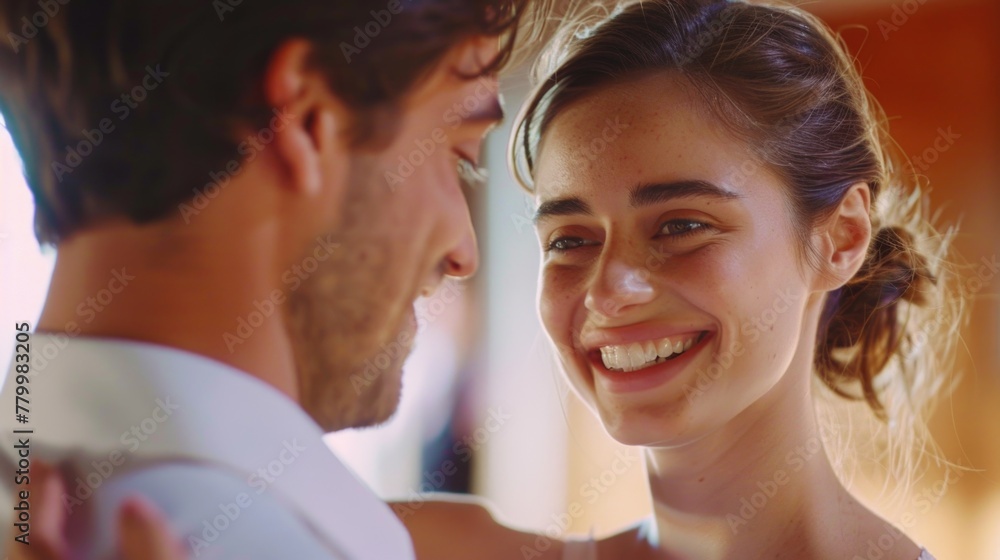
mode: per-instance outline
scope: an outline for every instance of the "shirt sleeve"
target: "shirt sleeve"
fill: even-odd
[[[76,499],[74,512],[69,515],[69,521],[87,525],[88,542],[83,543],[80,558],[99,560],[115,558],[117,515],[123,500],[139,493],[161,510],[191,558],[218,560],[270,560],[276,558],[306,558],[320,560],[343,560],[344,556],[332,550],[277,496],[267,492],[258,493],[235,474],[221,469],[189,463],[170,463],[123,473],[105,481],[90,494],[80,494],[70,489]]]

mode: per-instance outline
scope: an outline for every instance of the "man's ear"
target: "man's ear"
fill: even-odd
[[[841,287],[853,278],[865,260],[872,234],[870,211],[871,199],[869,186],[865,183],[856,183],[850,187],[835,211],[820,226],[816,232],[818,252],[822,259],[823,274],[818,275],[819,290],[828,291]]]
[[[324,77],[307,63],[313,47],[305,39],[291,39],[278,46],[267,64],[263,77],[263,91],[265,102],[274,108],[274,116],[269,121],[269,126],[274,134],[273,146],[281,160],[286,164],[292,179],[291,186],[303,194],[315,196],[322,190],[324,171],[338,159],[347,157],[339,133],[347,113],[330,92]]]

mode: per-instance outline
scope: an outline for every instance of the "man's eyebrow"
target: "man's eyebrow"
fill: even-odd
[[[629,194],[629,202],[631,207],[638,207],[647,206],[681,198],[708,197],[724,200],[733,200],[743,198],[743,195],[733,192],[707,181],[695,180],[683,180],[664,183],[640,184],[633,188]]]
[[[594,215],[589,205],[581,199],[576,197],[569,197],[549,200],[540,204],[533,217],[533,221],[536,225],[540,222],[546,219],[557,216],[580,215]]]

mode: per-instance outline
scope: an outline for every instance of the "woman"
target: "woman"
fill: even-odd
[[[628,7],[569,42],[522,111],[512,142],[515,172],[537,202],[536,227],[542,251],[539,313],[569,381],[618,442],[645,447],[654,515],[649,521],[606,540],[539,547],[536,537],[500,528],[474,506],[436,504],[405,518],[422,558],[684,558],[688,559],[843,558],[927,559],[932,556],[857,500],[838,479],[824,449],[824,427],[817,419],[813,394],[824,387],[846,398],[858,398],[903,435],[904,444],[921,444],[919,414],[940,382],[926,362],[947,352],[946,337],[932,333],[945,322],[920,323],[926,312],[950,309],[934,263],[941,249],[914,198],[900,199],[906,177],[892,153],[881,116],[843,47],[818,20],[796,9],[719,1],[646,0]],[[919,346],[930,337],[935,349]]]

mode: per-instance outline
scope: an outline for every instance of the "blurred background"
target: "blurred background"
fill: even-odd
[[[482,252],[482,270],[472,281],[448,285],[419,305],[420,338],[406,369],[404,397],[398,414],[382,427],[330,435],[328,441],[384,498],[408,501],[416,507],[434,491],[478,494],[494,503],[505,521],[515,526],[553,534],[610,533],[649,514],[641,460],[616,471],[611,464],[622,455],[639,458],[638,450],[616,445],[564,384],[536,315],[535,296],[540,251],[531,225],[532,201],[516,187],[504,164],[509,124],[490,135],[484,156],[491,173],[486,185],[469,190]],[[876,490],[860,483],[857,489],[870,505],[896,522],[912,516],[907,532],[943,560],[1000,560],[1000,275],[987,266],[1000,256],[1000,3],[996,0],[818,0],[798,5],[819,15],[840,33],[863,69],[867,85],[889,114],[892,134],[932,186],[931,200],[945,222],[961,222],[955,250],[971,266],[963,282],[970,295],[971,320],[963,332],[956,367],[963,377],[953,396],[938,409],[931,427],[948,460],[973,468],[956,479],[933,469],[920,481],[912,498],[890,506]],[[38,318],[55,254],[40,252],[32,233],[32,202],[8,135],[0,132],[0,325]],[[526,68],[512,70],[501,83],[508,114],[512,116],[529,90]],[[7,337],[0,341],[0,360],[7,364],[12,348]]]

